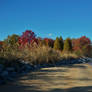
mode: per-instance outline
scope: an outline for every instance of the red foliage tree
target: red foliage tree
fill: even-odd
[[[85,36],[81,36],[83,37],[76,39],[72,41],[73,43],[73,49],[74,51],[78,51],[83,54],[87,56],[88,56],[89,53],[90,55],[91,47],[91,43],[90,39]]]
[[[3,41],[0,41],[0,50],[4,49],[3,48]]]
[[[44,39],[46,46],[53,47],[54,43],[54,40],[49,38],[44,38]]]
[[[25,30],[27,31],[23,32],[23,34],[19,39],[19,43],[21,47],[24,47],[25,45],[29,45],[34,43],[35,41],[37,44],[37,40],[35,36],[36,36],[35,33],[30,30]]]
[[[3,45],[3,41],[0,41],[0,46]]]

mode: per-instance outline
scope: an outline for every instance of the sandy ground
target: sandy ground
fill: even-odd
[[[9,83],[6,85],[4,85],[0,86],[0,92],[92,92],[92,66],[89,64],[79,64],[75,65],[69,66],[53,67],[47,68],[42,68],[41,70],[34,72],[32,72],[28,74],[27,75],[20,78],[15,82]]]

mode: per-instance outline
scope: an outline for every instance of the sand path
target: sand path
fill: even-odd
[[[20,78],[15,82],[9,83],[6,85],[4,85],[0,86],[0,92],[92,92],[92,66],[88,64],[76,64],[78,65],[69,66],[53,67],[47,68],[43,68],[40,70],[35,72],[31,72],[27,74],[27,75]]]

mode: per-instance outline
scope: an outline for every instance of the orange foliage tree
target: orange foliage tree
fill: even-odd
[[[82,38],[75,39],[72,41],[73,45],[73,49],[76,53],[86,56],[90,56],[91,52],[91,43],[90,39],[85,36],[80,37]]]

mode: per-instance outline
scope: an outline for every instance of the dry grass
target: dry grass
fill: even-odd
[[[54,63],[63,59],[78,58],[78,56],[76,54],[72,53],[68,53],[62,52],[62,53],[59,51],[57,51],[52,48],[44,46],[39,46],[37,47],[32,47],[31,49],[27,47],[23,48],[23,50],[18,50],[14,49],[16,50],[13,49],[13,50],[2,53],[0,56],[1,57],[5,58],[7,61],[11,62],[15,61],[19,59],[26,61],[32,64],[41,64]]]
[[[61,57],[64,59],[66,59],[75,58],[75,59],[79,57],[74,53],[63,53],[65,52],[61,53]]]
[[[61,59],[60,54],[60,52],[54,50],[54,49],[44,46],[40,47],[34,48],[32,48],[30,50],[27,48],[25,48],[22,54],[24,54],[24,60],[29,61],[31,62],[29,63],[38,64],[51,63],[55,63],[55,62],[60,60]]]
[[[55,51],[55,50],[49,47],[43,46],[41,47],[37,46],[39,47],[34,47],[30,49],[31,48],[26,47],[22,49],[24,50],[14,50],[14,49],[10,51],[7,51],[0,53],[0,58],[3,58],[10,62],[16,61],[16,60],[20,59],[28,62],[32,64],[40,64],[51,63],[55,63],[55,62],[60,60],[61,59],[60,52],[59,51]]]

